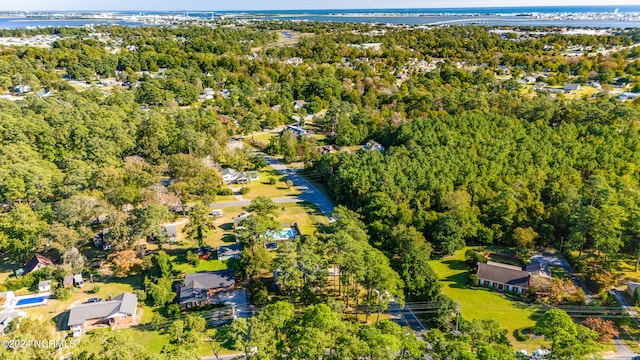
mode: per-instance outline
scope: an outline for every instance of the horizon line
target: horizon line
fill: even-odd
[[[27,12],[124,12],[140,11],[175,12],[248,12],[271,11],[334,11],[357,10],[370,10],[374,11],[383,10],[413,10],[436,9],[488,9],[511,8],[547,8],[570,7],[640,7],[640,4],[582,4],[580,5],[512,5],[508,6],[500,5],[474,6],[442,6],[420,7],[389,7],[375,8],[363,7],[341,8],[309,8],[289,9],[285,8],[263,9],[181,9],[170,10],[150,9],[139,9],[127,10],[121,9],[115,10],[94,10],[84,9],[62,10],[49,9],[35,10],[10,10],[4,11],[0,10],[0,14],[4,13]]]

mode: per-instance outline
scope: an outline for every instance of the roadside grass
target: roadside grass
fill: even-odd
[[[549,342],[539,338],[523,342],[517,341],[514,337],[515,330],[534,327],[536,319],[536,307],[511,301],[494,290],[486,288],[466,288],[469,276],[468,268],[464,260],[465,251],[472,247],[467,247],[457,252],[454,255],[430,261],[431,266],[441,279],[443,293],[461,304],[461,315],[467,319],[495,319],[508,331],[507,336],[517,352],[523,349],[529,352],[549,344]],[[479,248],[472,248],[476,250],[483,250]]]
[[[141,353],[148,354],[160,354],[165,346],[171,344],[170,336],[163,330],[144,330],[133,327],[134,328],[123,329],[117,331],[126,335],[133,343],[138,345]],[[89,333],[82,337],[80,341],[79,350],[86,350],[90,355],[94,355],[101,350],[100,341]],[[206,341],[199,342],[197,348],[189,349],[200,357],[209,356],[214,356],[211,345],[207,340],[205,334],[202,334],[202,339]],[[222,348],[219,355],[228,355],[238,353],[235,351]]]

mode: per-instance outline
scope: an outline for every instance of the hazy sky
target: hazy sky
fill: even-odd
[[[355,0],[346,1],[342,0],[273,0],[267,1],[245,0],[229,0],[225,1],[207,0],[16,0],[0,0],[0,11],[26,10],[30,11],[39,10],[174,10],[251,10],[280,9],[334,9],[357,8],[422,8],[465,7],[512,6],[516,3],[520,6],[553,5],[640,5],[640,0],[533,0],[518,2],[511,0]]]

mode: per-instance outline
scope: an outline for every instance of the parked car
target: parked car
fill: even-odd
[[[92,303],[101,302],[104,300],[100,298],[97,298],[93,297],[95,298],[90,298],[88,301],[88,303]]]

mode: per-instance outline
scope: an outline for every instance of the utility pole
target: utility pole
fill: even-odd
[[[458,331],[459,323],[459,318],[461,309],[461,305],[459,301],[457,302],[456,313],[456,325],[454,335],[459,335],[459,329]]]

